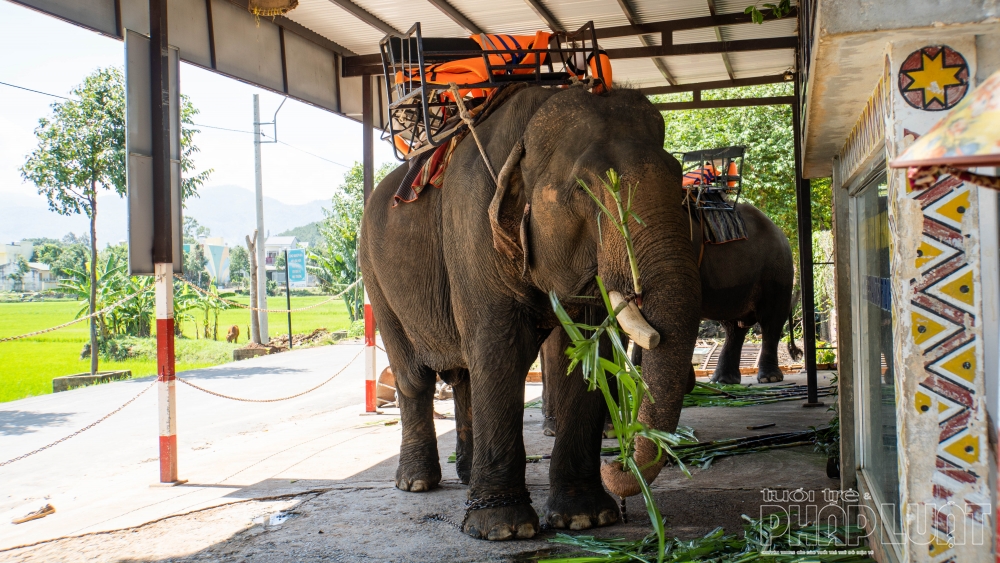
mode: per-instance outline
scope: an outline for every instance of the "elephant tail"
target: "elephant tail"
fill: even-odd
[[[794,339],[794,322],[793,311],[790,309],[788,320],[788,343],[787,345],[788,351],[792,359],[796,361],[803,357],[803,353],[797,346]]]

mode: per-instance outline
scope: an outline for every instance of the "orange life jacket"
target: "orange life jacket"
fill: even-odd
[[[714,183],[716,179],[720,174],[717,168],[712,163],[708,163],[683,175],[682,186],[687,186],[702,185]],[[730,162],[728,169],[728,176],[737,176],[738,172],[737,166],[735,162]],[[729,180],[727,183],[728,187],[734,187],[738,184],[736,180]]]

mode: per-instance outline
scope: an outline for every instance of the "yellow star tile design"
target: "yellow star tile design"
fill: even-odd
[[[919,345],[923,343],[944,330],[945,326],[925,316],[915,312],[911,312],[912,326],[912,333],[915,343]]]
[[[941,255],[942,251],[940,249],[925,242],[922,241],[918,249],[918,255],[915,261],[916,268],[921,268],[935,258]]]
[[[957,224],[961,224],[964,214],[969,211],[970,207],[969,192],[966,190],[955,196],[949,201],[936,209],[937,213],[951,220]]]
[[[975,346],[969,346],[968,348],[940,365],[945,370],[970,382],[974,382],[976,371],[976,361],[975,354],[976,350]]]
[[[966,273],[947,283],[940,287],[940,292],[956,300],[971,306],[974,304],[974,296],[973,273],[970,268]]]
[[[970,464],[977,462],[979,458],[979,442],[976,436],[968,434],[944,447],[945,451],[953,456]]]
[[[905,72],[913,81],[905,90],[910,91],[923,90],[924,106],[936,99],[943,105],[947,104],[945,96],[945,86],[960,85],[962,81],[956,76],[962,67],[944,68],[944,50],[941,50],[936,57],[932,58],[922,52],[923,69]]]
[[[931,558],[941,554],[949,550],[951,547],[948,542],[941,539],[934,535],[932,535],[931,540],[928,546],[929,554]]]

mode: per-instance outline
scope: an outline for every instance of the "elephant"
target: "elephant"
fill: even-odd
[[[777,350],[785,320],[790,318],[794,271],[790,245],[786,236],[768,217],[755,207],[745,203],[736,205],[734,211],[742,215],[748,238],[719,244],[703,244],[702,231],[697,221],[691,227],[693,247],[701,256],[700,273],[702,302],[701,318],[720,321],[726,332],[725,343],[711,381],[721,383],[741,383],[740,356],[746,334],[754,324],[760,323],[763,341],[757,378],[761,383],[783,381],[783,375],[778,364]],[[562,378],[568,365],[564,353],[568,342],[561,334],[553,333],[540,349],[543,378],[544,433],[550,436],[555,436],[560,405],[564,400],[561,392]],[[794,356],[799,353],[795,346],[789,326],[789,352]],[[642,351],[638,349],[633,359],[640,364]]]
[[[522,429],[525,378],[543,342],[559,323],[549,299],[552,292],[575,319],[600,296],[594,275],[637,312],[626,332],[659,335],[660,343],[646,352],[644,374],[654,400],[640,406],[640,421],[667,432],[676,430],[698,329],[701,285],[686,214],[676,202],[681,200],[681,166],[663,148],[664,118],[639,91],[618,88],[598,95],[579,87],[556,89],[527,86],[474,127],[478,143],[465,141],[455,148],[440,189],[425,189],[416,201],[393,206],[395,190],[408,170],[402,166],[388,175],[371,194],[362,217],[359,260],[373,312],[395,375],[403,431],[395,484],[403,491],[426,492],[438,486],[441,474],[432,414],[435,373],[454,386],[457,472],[469,490],[462,530],[471,537],[495,540],[533,537],[541,527],[525,483],[525,454]],[[562,390],[575,407],[566,422],[575,430],[558,436],[553,448],[544,518],[551,527],[581,529],[617,522],[617,504],[601,484],[600,442],[604,416],[602,396],[588,391],[581,377]],[[631,208],[643,221],[631,224],[633,248],[642,282],[642,295],[636,295],[624,238],[607,219],[598,220],[599,207],[577,180],[587,183],[605,207],[616,209],[611,195],[599,183],[614,168],[625,186],[635,187]],[[653,443],[640,438],[635,457],[649,480],[664,466]]]

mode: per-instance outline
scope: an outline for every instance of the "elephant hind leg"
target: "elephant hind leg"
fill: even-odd
[[[712,382],[728,384],[737,384],[741,382],[740,363],[742,348],[746,335],[752,324],[735,320],[720,321],[726,333],[725,342],[715,370],[711,379]]]
[[[778,347],[780,343],[785,318],[771,318],[761,321],[762,345],[757,378],[759,383],[773,383],[783,381],[784,375],[779,366],[778,355]]]
[[[474,452],[473,443],[471,388],[468,369],[457,369],[440,373],[441,379],[452,386],[455,411],[457,443],[456,448],[456,469],[458,476],[462,483],[468,485],[471,479]]]
[[[418,368],[415,373],[396,373],[397,382],[404,378],[408,382],[405,387],[401,386],[397,397],[400,408],[402,427],[402,440],[395,484],[401,490],[413,492],[425,492],[437,487],[441,479],[441,473],[433,415],[433,401],[436,373],[428,368]]]

